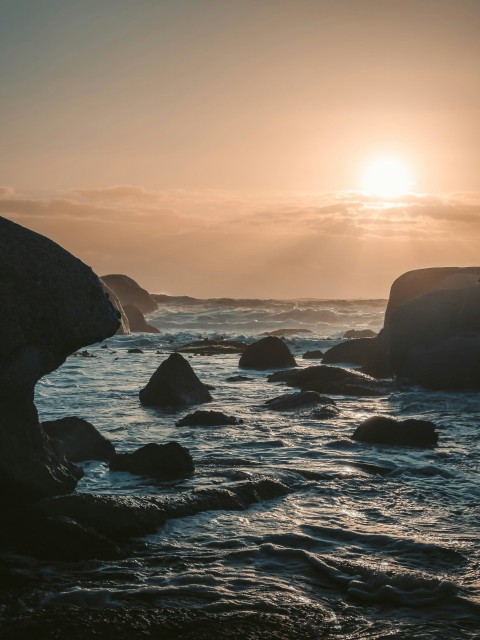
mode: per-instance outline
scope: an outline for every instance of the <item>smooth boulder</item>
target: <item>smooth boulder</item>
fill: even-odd
[[[379,382],[372,377],[362,373],[338,367],[318,365],[296,370],[296,369],[277,372],[268,377],[268,382],[284,382],[293,387],[297,387],[304,391],[316,391],[320,393],[353,396],[374,396],[383,395],[388,392],[388,385]]]
[[[137,307],[133,305],[129,304],[125,304],[123,308],[128,320],[130,332],[137,333],[160,333],[158,329],[152,325],[147,322],[144,315],[141,310]]]
[[[347,363],[361,365],[366,365],[377,358],[378,344],[376,338],[364,338],[350,339],[332,347],[326,351],[322,360],[323,364],[328,364]]]
[[[109,461],[115,454],[115,446],[97,430],[92,424],[87,421],[77,417],[72,416],[56,420],[43,422],[42,427],[46,434],[52,441],[54,447],[58,454],[73,462],[77,462],[89,460],[94,460]]]
[[[144,389],[140,391],[139,395],[141,403],[149,406],[178,407],[210,402],[212,397],[205,385],[199,380],[188,361],[180,353],[172,353],[157,369]]]
[[[176,422],[176,426],[211,426],[234,425],[240,424],[244,421],[236,417],[227,415],[222,412],[216,411],[204,411],[200,410],[186,416]]]
[[[123,274],[109,274],[101,277],[102,281],[112,290],[119,299],[123,307],[126,305],[133,305],[139,309],[143,314],[147,314],[156,310],[158,306],[156,302],[149,292],[144,289],[133,279]]]
[[[399,421],[392,418],[381,416],[373,416],[358,426],[352,436],[353,439],[366,443],[421,447],[431,447],[436,445],[438,441],[438,437],[435,424],[429,421],[417,419],[410,419]]]
[[[194,463],[188,449],[173,441],[166,444],[149,443],[132,453],[117,454],[111,459],[109,467],[113,471],[126,471],[134,474],[146,476],[164,480],[182,478],[189,476],[194,472]]]
[[[304,359],[317,359],[321,360],[324,356],[324,352],[320,350],[312,350],[304,353],[302,357]]]
[[[273,336],[269,336],[247,346],[240,359],[239,364],[239,368],[260,370],[277,369],[297,366],[296,362],[287,345],[280,338]]]

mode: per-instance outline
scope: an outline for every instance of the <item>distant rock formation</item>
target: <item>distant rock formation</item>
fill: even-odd
[[[160,333],[158,329],[146,322],[143,312],[135,306],[130,304],[126,304],[123,308],[128,320],[130,331],[135,333],[139,332],[154,333]]]
[[[130,328],[129,321],[122,305],[118,297],[110,287],[100,278],[100,281],[105,292],[111,303],[117,310],[120,314],[120,321],[121,323],[116,333],[118,335],[126,335],[130,334]]]
[[[122,274],[109,274],[101,277],[102,281],[112,290],[119,299],[122,306],[129,305],[133,305],[139,309],[144,314],[151,313],[157,309],[157,303],[147,290],[142,288],[131,278]]]
[[[239,368],[260,370],[277,369],[297,366],[295,359],[288,347],[279,337],[273,336],[269,336],[247,346],[240,359],[239,364]]]
[[[58,455],[40,425],[33,399],[35,383],[43,376],[59,367],[69,355],[86,345],[102,340],[114,334],[120,325],[119,314],[109,301],[97,277],[90,268],[53,242],[4,218],[0,218],[0,298],[3,302],[0,321],[0,508],[32,501],[42,497],[65,493],[73,490],[82,474],[78,468]]]
[[[372,338],[377,336],[376,332],[369,329],[351,329],[344,332],[343,338],[349,339],[356,338]]]

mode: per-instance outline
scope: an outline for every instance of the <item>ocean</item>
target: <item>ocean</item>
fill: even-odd
[[[243,510],[204,510],[192,515],[171,519],[155,533],[133,541],[130,555],[122,560],[60,563],[13,559],[30,579],[20,598],[28,609],[78,606],[97,608],[151,607],[215,613],[248,612],[285,616],[320,638],[350,639],[417,638],[471,639],[480,637],[480,548],[478,542],[480,518],[480,406],[477,393],[449,393],[428,391],[413,387],[395,387],[388,395],[377,397],[333,397],[339,408],[338,415],[326,418],[309,409],[279,413],[264,406],[265,401],[290,390],[282,384],[267,382],[268,372],[238,370],[239,354],[186,355],[201,381],[212,386],[213,402],[198,408],[222,411],[243,420],[243,425],[212,427],[178,427],[175,422],[195,408],[174,412],[140,405],[138,395],[160,363],[175,349],[194,339],[225,337],[253,342],[264,332],[288,328],[300,333],[285,338],[300,367],[317,363],[301,358],[304,351],[330,348],[350,329],[381,329],[386,300],[198,300],[180,297],[166,299],[149,320],[161,333],[117,336],[87,348],[94,358],[71,356],[63,366],[37,383],[36,401],[41,421],[75,415],[90,421],[124,453],[147,443],[176,440],[190,450],[197,468],[192,478],[163,482],[110,470],[105,462],[83,462],[84,475],[76,491],[131,495],[161,495],[173,499],[197,489],[227,489],[235,492],[247,481],[259,486],[266,477],[284,487],[283,495],[270,498],[259,491],[255,502]],[[361,444],[350,438],[358,423],[373,415],[426,418],[438,425],[439,443],[436,448],[422,449]],[[241,372],[248,380],[226,381]],[[127,353],[136,346],[144,353]]]

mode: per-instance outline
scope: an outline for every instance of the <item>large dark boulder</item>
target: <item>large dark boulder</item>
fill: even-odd
[[[146,387],[140,391],[139,396],[142,404],[151,406],[178,407],[210,402],[212,398],[206,386],[199,380],[188,361],[180,353],[172,353],[158,368],[151,378]]]
[[[388,392],[388,387],[385,383],[381,383],[372,377],[362,373],[338,367],[319,365],[296,370],[297,369],[277,372],[268,377],[268,382],[285,382],[290,386],[299,388],[304,391],[315,391],[321,393],[352,396],[374,396],[383,395]]]
[[[56,420],[43,422],[42,427],[45,432],[52,441],[54,447],[58,454],[73,462],[78,462],[88,460],[96,460],[109,461],[115,454],[115,446],[97,430],[92,424],[87,421],[77,417],[72,416]]]
[[[0,317],[0,504],[2,508],[35,500],[43,496],[59,494],[71,491],[81,475],[80,470],[57,454],[40,425],[33,401],[34,386],[41,377],[59,367],[69,355],[86,345],[102,340],[114,334],[120,325],[119,314],[109,301],[98,278],[91,269],[52,241],[0,217],[0,298],[2,302],[2,313]]]
[[[130,304],[140,309],[143,314],[151,313],[157,309],[157,303],[151,295],[144,289],[139,286],[138,283],[128,276],[121,274],[109,274],[101,277],[102,281],[113,291],[120,301],[123,306]]]
[[[381,416],[373,416],[362,423],[355,431],[352,436],[353,439],[367,443],[422,447],[430,447],[436,445],[438,441],[438,437],[435,424],[429,421],[416,419],[410,419],[399,421],[392,418]]]
[[[362,365],[366,365],[377,358],[378,344],[376,338],[360,338],[356,339],[350,339],[334,346],[325,352],[322,362],[326,364],[348,363]]]
[[[182,478],[191,475],[194,471],[194,463],[189,451],[178,443],[173,441],[162,445],[154,443],[150,443],[142,447],[133,453],[117,454],[111,459],[109,467],[113,471],[125,471],[139,475],[147,476],[159,479],[171,479]]]
[[[159,333],[160,333],[158,329],[152,325],[148,324],[142,311],[135,306],[130,304],[126,304],[123,308],[125,313],[128,320],[129,326],[131,332]]]
[[[297,366],[296,362],[287,345],[279,337],[273,336],[269,336],[247,346],[240,359],[239,364],[239,368],[260,370],[275,369]]]

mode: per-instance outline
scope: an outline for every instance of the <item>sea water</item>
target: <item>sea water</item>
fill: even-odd
[[[140,405],[138,395],[160,363],[176,348],[201,337],[222,337],[255,341],[262,332],[288,328],[301,332],[285,339],[301,367],[316,363],[302,358],[304,351],[332,347],[348,328],[380,330],[386,304],[385,300],[226,300],[201,301],[172,297],[148,319],[161,333],[113,337],[88,349],[94,357],[70,357],[62,367],[39,382],[35,394],[41,420],[77,415],[91,422],[124,453],[148,443],[176,440],[189,449],[195,461],[196,473],[188,479],[164,483],[126,473],[110,471],[105,463],[91,461],[81,464],[85,472],[77,491],[119,494],[172,496],[198,489],[235,486],[244,481],[271,477],[286,486],[286,495],[269,500],[260,499],[244,511],[207,510],[187,517],[168,520],[158,531],[135,542],[130,557],[122,560],[61,564],[36,562],[34,570],[42,576],[30,597],[30,606],[142,606],[194,608],[213,612],[252,611],[283,613],[317,629],[319,638],[476,638],[480,630],[479,473],[480,407],[477,393],[441,393],[412,387],[394,388],[385,396],[364,398],[332,396],[340,409],[336,417],[322,418],[310,409],[278,413],[265,407],[265,401],[290,390],[282,384],[267,382],[267,372],[239,371],[237,354],[203,356],[188,354],[190,363],[202,381],[213,386],[213,402],[200,408],[222,411],[243,420],[241,425],[214,427],[176,427],[175,422],[194,409],[172,412]],[[369,416],[382,414],[400,418],[424,418],[437,423],[439,446],[429,449],[368,445],[350,439],[355,427]],[[231,383],[226,379],[240,372],[250,379]],[[131,347],[140,347],[144,353],[127,353]]]

